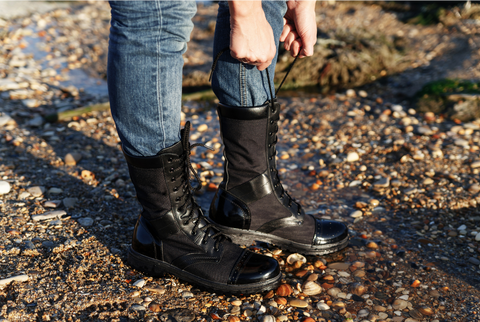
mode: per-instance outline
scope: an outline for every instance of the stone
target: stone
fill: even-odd
[[[39,221],[46,220],[54,218],[59,218],[66,214],[66,211],[62,210],[54,210],[56,211],[51,211],[36,215],[32,215],[32,217],[31,217],[33,221]]]
[[[29,277],[27,274],[22,274],[24,275],[19,275],[3,279],[0,280],[0,287],[4,288],[3,287],[14,281],[23,282],[28,281]]]
[[[5,181],[1,180],[3,181],[0,181],[0,195],[7,194],[10,192],[11,188],[11,186],[9,182]]]
[[[49,189],[48,193],[51,194],[59,194],[63,193],[63,190],[59,188],[53,187]]]
[[[333,262],[335,263],[330,263],[328,264],[328,268],[338,270],[347,270],[350,266],[351,264],[347,262]]]
[[[390,184],[390,179],[387,177],[383,177],[374,182],[374,187],[377,188],[388,188]]]
[[[139,304],[136,305],[132,305],[131,308],[132,310],[137,311],[144,311],[146,310],[145,306],[141,305],[137,305]]]
[[[473,193],[471,194],[475,194],[479,192],[480,190],[480,185],[476,183],[477,184],[473,184],[468,188],[468,192]]]
[[[479,264],[480,266],[480,260],[474,257],[470,257],[469,260],[469,262],[473,264],[478,266]]]
[[[294,307],[305,308],[309,305],[308,304],[306,301],[298,299],[293,299],[291,300],[290,300],[289,304]]]
[[[392,304],[393,309],[397,310],[401,310],[405,309],[408,305],[408,302],[402,299],[396,299]]]
[[[23,192],[21,192],[18,196],[18,200],[24,200],[31,196],[29,192],[25,191]]]
[[[82,159],[82,155],[81,154],[76,152],[72,152],[65,155],[64,160],[65,165],[70,166],[74,166]]]
[[[142,288],[146,283],[147,282],[143,279],[140,279],[138,280],[131,285],[135,286],[139,288]]]
[[[346,157],[347,162],[354,162],[359,160],[360,158],[357,152],[350,152],[349,154],[348,152],[347,159]]]
[[[362,90],[361,89],[358,93],[359,96],[363,98],[366,98],[368,95],[366,91]]]
[[[199,132],[203,132],[207,131],[208,127],[208,125],[206,124],[202,124],[198,126],[197,131]]]
[[[34,186],[27,189],[27,191],[34,197],[41,197],[44,193],[46,189],[42,186]]]
[[[316,295],[320,294],[322,291],[322,287],[315,282],[313,281],[308,281],[303,285],[302,289],[303,293],[309,296]]]
[[[480,159],[479,161],[475,161],[470,164],[470,167],[473,168],[479,168],[480,166]]]
[[[346,96],[349,97],[356,97],[356,93],[355,90],[351,89],[348,89],[346,92]]]
[[[62,201],[62,202],[64,206],[64,207],[69,208],[73,208],[77,202],[79,200],[76,198],[64,198]]]
[[[33,127],[41,127],[44,123],[44,118],[38,115],[32,119],[29,121],[28,121],[27,125]]]
[[[318,302],[317,304],[317,308],[322,311],[325,311],[330,309],[330,308],[326,303],[322,302]]]
[[[9,123],[15,121],[8,115],[4,115],[0,116],[0,127],[2,127],[8,124]]]
[[[57,208],[61,203],[61,201],[59,200],[49,200],[44,203],[44,207],[49,208]]]
[[[87,227],[89,227],[93,225],[94,221],[92,218],[88,217],[83,217],[85,218],[81,218],[77,219],[78,223],[82,226]]]
[[[353,212],[350,215],[350,217],[355,218],[361,218],[363,216],[363,212],[359,210],[357,210]]]

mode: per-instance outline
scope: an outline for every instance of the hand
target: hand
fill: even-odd
[[[313,55],[314,47],[317,40],[317,30],[315,14],[315,1],[288,0],[287,2],[288,10],[284,17],[284,26],[283,31],[280,37],[280,41],[283,41],[285,49],[290,52],[293,57],[297,56],[301,58]]]
[[[231,56],[241,62],[254,65],[261,71],[267,68],[272,62],[276,54],[277,50],[272,29],[266,18],[261,5],[261,1],[229,1],[230,13],[230,25],[231,29],[230,40],[230,48]]]

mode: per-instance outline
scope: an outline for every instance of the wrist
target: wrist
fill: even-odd
[[[263,10],[261,1],[228,1],[230,13],[230,16],[234,19],[239,19],[249,17],[256,14],[261,11],[263,14]]]

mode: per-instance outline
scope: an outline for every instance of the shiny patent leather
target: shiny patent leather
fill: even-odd
[[[211,204],[209,214],[210,218],[218,224],[230,227],[242,229],[249,229],[250,227],[251,219],[250,212],[247,205],[242,201],[231,194],[224,190],[224,185],[221,184],[218,189]]]
[[[232,272],[229,279],[229,284],[238,284],[236,285],[262,282],[278,276],[280,273],[278,262],[274,258],[266,257],[256,253],[246,251]]]
[[[348,237],[348,231],[345,227],[345,225],[337,221],[321,219],[315,218],[316,224],[315,233],[313,239],[313,245],[322,245],[336,243],[341,241]]]

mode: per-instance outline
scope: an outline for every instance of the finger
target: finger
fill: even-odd
[[[295,30],[293,25],[288,23],[284,25],[280,38],[281,43],[282,42],[286,40],[285,39],[288,35],[289,33]]]
[[[291,50],[291,46],[292,44],[298,36],[296,32],[293,31],[289,33],[289,34],[286,38],[284,44],[284,46],[287,51]]]
[[[292,44],[290,50],[291,55],[294,57],[298,56],[302,48],[302,45],[300,39],[296,39]]]
[[[259,71],[263,71],[264,70],[270,66],[272,61],[268,61],[270,62],[263,63],[258,65],[257,68]]]

